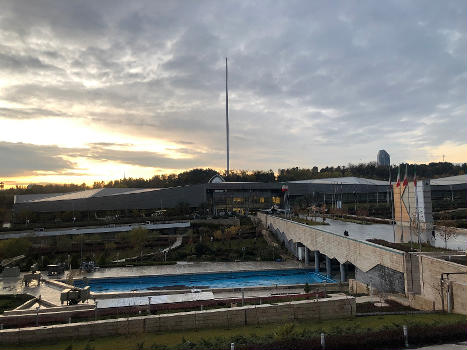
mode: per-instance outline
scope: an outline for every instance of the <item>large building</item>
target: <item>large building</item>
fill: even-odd
[[[283,208],[285,196],[283,189],[284,185],[288,186],[287,197],[291,203],[304,199],[317,204],[326,203],[331,205],[339,200],[343,202],[364,201],[385,201],[388,189],[387,182],[383,181],[354,178],[355,177],[295,181],[284,183],[238,182],[226,182],[219,176],[215,176],[208,183],[195,185],[167,188],[105,188],[66,193],[24,195],[16,195],[14,201],[14,208],[16,212],[26,211],[35,212],[55,212],[74,211],[87,212],[125,210],[153,210],[173,208],[183,204],[192,208],[200,207],[209,208],[213,213],[226,212],[234,212],[245,213],[260,209],[270,208],[274,205]]]
[[[16,195],[14,201],[14,209],[16,213],[23,212],[40,212],[44,213],[59,212],[82,212],[93,213],[101,211],[124,211],[137,210],[156,211],[162,209],[175,208],[181,205],[192,208],[204,208],[215,214],[226,212],[248,213],[257,210],[270,208],[274,205],[284,207],[286,198],[290,206],[296,205],[305,206],[325,203],[329,207],[337,208],[346,203],[389,203],[389,187],[386,181],[349,177],[305,180],[282,183],[240,182],[226,182],[219,176],[215,176],[208,183],[195,185],[167,188],[109,188],[95,189],[69,193],[42,194],[30,195]],[[442,179],[431,180],[431,197],[435,200],[465,200],[467,191],[467,175]],[[282,192],[285,185],[288,193]]]
[[[377,166],[390,166],[390,155],[384,150],[379,150],[377,154]]]

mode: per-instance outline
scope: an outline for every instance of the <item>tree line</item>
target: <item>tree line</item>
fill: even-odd
[[[84,184],[32,184],[28,186],[18,186],[14,188],[0,190],[0,221],[7,221],[13,204],[13,196],[19,194],[60,193],[72,192],[89,189],[108,188],[159,188],[201,184],[207,183],[215,175],[219,173],[215,170],[210,168],[204,169],[198,168],[182,172],[178,174],[170,174],[156,175],[149,179],[139,178],[126,178],[105,182],[96,182],[91,186]],[[302,168],[296,167],[281,169],[276,173],[272,170],[257,170],[253,171],[241,170],[230,171],[228,175],[224,172],[220,174],[226,181],[241,182],[280,182],[313,179],[351,176],[383,180],[388,180],[390,172],[394,183],[398,172],[398,166],[384,167],[378,167],[374,161],[369,163],[350,164],[346,166],[324,167],[320,169],[316,166],[309,168]],[[412,178],[415,170],[419,179],[426,178],[435,178],[467,174],[467,163],[457,164],[446,162],[435,162],[427,164],[407,164],[409,177]],[[401,167],[401,178],[405,177],[405,162]]]
[[[397,176],[399,166],[383,167],[377,166],[375,162],[351,164],[344,166],[331,167],[327,166],[320,169],[318,167],[304,168],[295,167],[278,170],[277,174],[272,170],[257,170],[253,171],[241,170],[230,171],[228,175],[224,172],[220,174],[226,181],[239,182],[281,182],[314,179],[352,176],[380,180],[389,180],[389,172],[394,183]],[[92,186],[81,184],[35,184],[2,190],[0,193],[7,194],[63,193],[89,189],[108,188],[159,188],[191,185],[207,183],[214,175],[219,174],[216,170],[208,168],[204,169],[198,168],[174,174],[155,175],[150,179],[138,178],[126,178],[105,182],[94,182]],[[467,163],[455,164],[447,162],[434,163],[426,164],[407,164],[409,177],[412,178],[415,170],[418,178],[436,178],[467,174]],[[401,178],[404,177],[406,165],[404,162],[401,166]],[[0,197],[0,207],[5,198]]]

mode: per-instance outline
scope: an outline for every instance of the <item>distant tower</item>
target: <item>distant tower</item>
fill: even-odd
[[[227,56],[226,59],[226,68],[225,72],[226,76],[226,155],[227,159],[226,170],[226,175],[229,175],[229,127],[228,108],[228,73]]]
[[[390,166],[390,155],[384,150],[379,150],[377,154],[377,166]]]

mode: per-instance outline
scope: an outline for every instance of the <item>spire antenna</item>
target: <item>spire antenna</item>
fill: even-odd
[[[226,77],[225,75],[226,83],[226,174],[228,177],[229,173],[229,126],[228,105],[228,61],[226,56],[226,67],[225,71]]]

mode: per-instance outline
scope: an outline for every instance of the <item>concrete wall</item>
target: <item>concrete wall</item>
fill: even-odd
[[[348,282],[348,290],[350,294],[370,294],[370,290],[369,286],[365,284],[354,279],[349,279]]]
[[[419,261],[420,277],[421,296],[428,301],[428,307],[430,302],[435,304],[435,308],[439,310],[442,308],[440,281],[441,275],[443,273],[462,272],[467,273],[467,266],[462,265],[447,261],[428,256],[420,255],[418,257]],[[448,277],[452,287],[453,307],[454,305],[453,312],[464,314],[467,314],[467,274],[459,274],[461,275],[451,275]],[[445,285],[443,299],[444,297],[445,311],[447,308],[447,285]]]
[[[466,314],[467,316],[467,284],[463,283],[451,282],[452,287],[453,303],[453,312],[455,313]]]
[[[287,241],[300,242],[311,250],[318,250],[330,258],[335,258],[341,263],[349,262],[364,272],[368,271],[378,265],[382,265],[390,268],[393,270],[405,273],[404,253],[400,251],[364,241],[360,241],[349,237],[342,236],[303,224],[258,212],[258,217],[267,228],[281,232],[279,236],[286,237]],[[286,246],[291,243],[285,242]]]
[[[364,272],[357,268],[355,270],[355,279],[360,282],[369,286],[374,289],[378,291],[389,293],[405,293],[405,283],[404,274],[400,272],[386,267],[381,265],[378,265],[366,272]]]
[[[304,319],[314,319],[319,320],[349,317],[355,314],[355,297],[337,297],[317,300],[298,301],[273,305],[261,305],[219,309],[196,312],[189,312],[130,318],[126,319],[117,319],[48,326],[17,329],[8,329],[0,331],[0,344],[21,344],[29,342],[37,343],[66,338],[66,339],[97,337],[148,332],[160,332],[217,327],[227,327],[271,323],[278,323]]]

